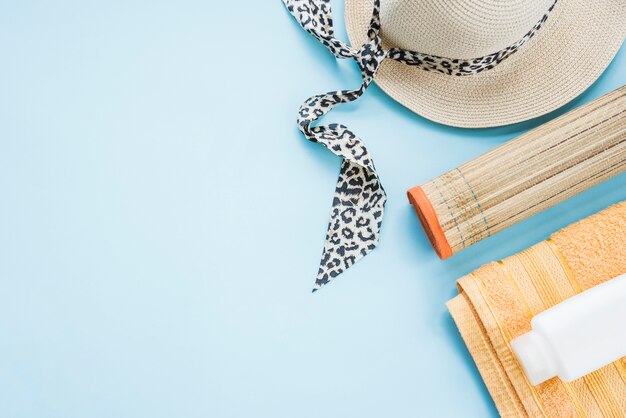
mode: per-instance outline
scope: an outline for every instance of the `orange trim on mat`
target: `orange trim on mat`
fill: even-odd
[[[407,195],[410,202],[413,206],[428,237],[433,247],[440,258],[443,259],[450,257],[453,253],[433,207],[428,197],[419,185],[407,191]]]

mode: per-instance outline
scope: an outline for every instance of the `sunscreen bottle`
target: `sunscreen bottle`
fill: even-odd
[[[572,297],[537,315],[531,321],[532,331],[518,337],[511,342],[512,349],[519,360],[529,380],[535,386],[555,376],[567,382],[577,379],[625,356],[626,356],[626,273]]]

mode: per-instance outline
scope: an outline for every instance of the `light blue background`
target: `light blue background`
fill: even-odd
[[[326,119],[346,123],[365,140],[375,160],[389,197],[380,247],[323,290],[311,295],[340,161],[322,147],[305,141],[295,127],[296,110],[308,95],[360,84],[355,63],[339,62],[294,23],[279,1],[0,1],[0,392],[0,417],[301,417],[497,417],[497,412],[443,303],[456,295],[455,279],[489,261],[505,257],[549,236],[554,231],[626,197],[624,174],[442,262],[435,256],[405,196],[406,189],[427,180],[530,129],[555,115],[509,127],[472,131],[436,125],[399,106],[374,85],[359,102],[337,109]],[[577,106],[626,83],[626,53],[623,49],[599,81],[565,109]],[[343,35],[341,1],[334,1],[339,33]]]

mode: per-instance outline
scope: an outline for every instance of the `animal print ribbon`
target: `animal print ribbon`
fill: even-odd
[[[331,13],[330,0],[282,0],[288,10],[305,30],[321,42],[336,58],[354,58],[360,69],[363,81],[361,87],[355,90],[338,90],[310,97],[299,109],[298,127],[308,140],[321,143],[332,152],[343,159],[340,173],[335,190],[328,230],[319,269],[313,290],[315,292],[376,247],[379,237],[386,199],[386,195],[375,169],[374,164],[366,148],[360,139],[344,125],[336,124],[317,126],[311,125],[339,104],[351,102],[359,98],[371,83],[383,60],[388,58],[429,71],[436,71],[445,75],[463,76],[475,74],[492,68],[513,54],[539,30],[556,4],[557,0],[551,5],[548,11],[533,28],[514,44],[495,53],[473,59],[452,59],[394,48],[383,50],[380,34],[380,0],[373,0],[374,6],[365,44],[357,49],[335,38]]]

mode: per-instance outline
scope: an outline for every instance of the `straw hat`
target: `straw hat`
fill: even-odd
[[[443,124],[462,127],[492,127],[519,122],[545,114],[569,102],[590,86],[601,74],[615,56],[626,35],[626,0],[559,0],[540,30],[514,54],[491,69],[472,76],[460,77],[430,72],[392,60],[384,60],[374,81],[395,100],[424,117]],[[553,4],[555,0],[381,0],[381,34],[385,47],[395,47],[453,59],[466,59],[485,56],[514,44],[536,25]],[[373,0],[346,0],[346,27],[352,46],[364,44],[372,13]]]

